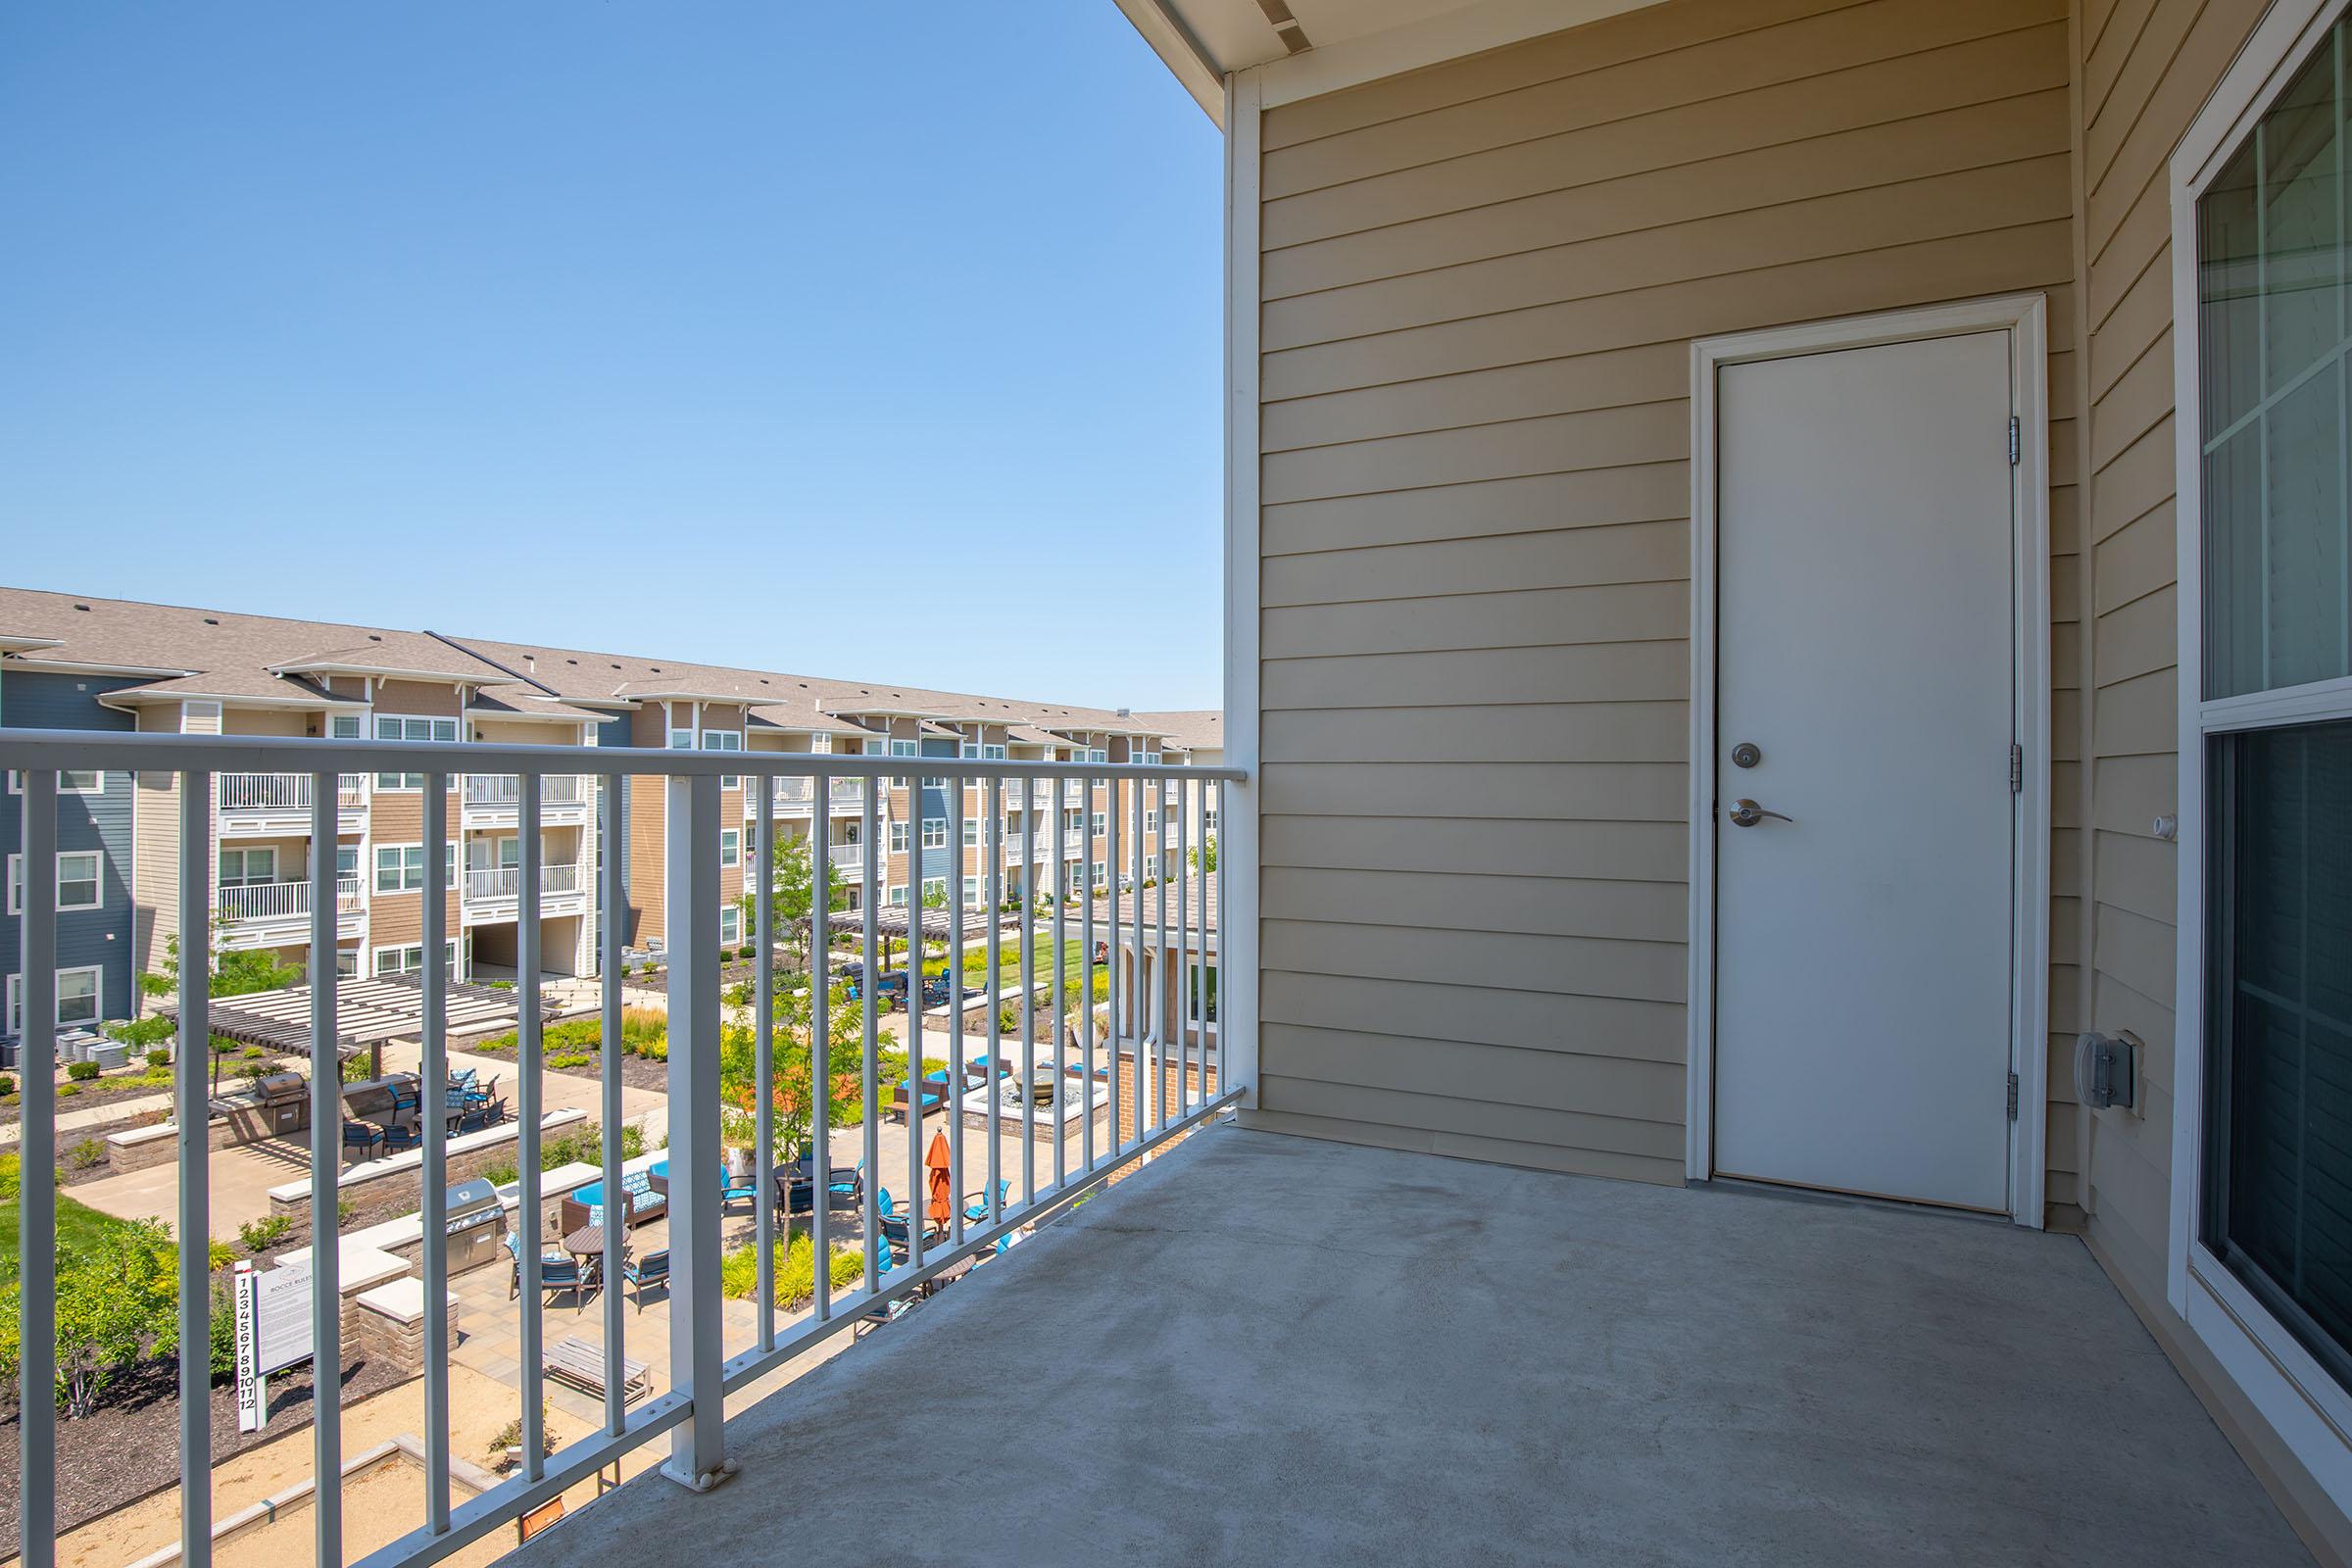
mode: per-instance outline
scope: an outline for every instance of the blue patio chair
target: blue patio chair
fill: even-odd
[[[363,1161],[369,1156],[372,1151],[386,1143],[387,1134],[385,1129],[364,1122],[345,1120],[342,1125],[342,1148],[347,1157],[356,1147]]]
[[[657,1286],[666,1290],[669,1274],[669,1250],[662,1249],[647,1253],[642,1259],[633,1257],[624,1259],[621,1272],[625,1283],[631,1290],[639,1314],[643,1309],[643,1293],[650,1286]]]
[[[974,1196],[964,1211],[967,1222],[984,1223],[989,1217],[988,1196],[985,1188]],[[1009,1180],[1000,1180],[997,1184],[997,1200],[1000,1214],[1005,1206],[1009,1189]]]
[[[543,1294],[565,1289],[573,1293],[576,1301],[584,1298],[585,1280],[576,1259],[562,1251],[543,1251],[539,1262],[540,1282]],[[510,1230],[504,1237],[504,1245],[510,1255],[512,1267],[510,1290],[510,1300],[520,1295],[519,1237]]]
[[[729,1212],[739,1205],[748,1207],[757,1203],[758,1180],[756,1172],[747,1172],[739,1176],[722,1174],[720,1197],[721,1213]]]

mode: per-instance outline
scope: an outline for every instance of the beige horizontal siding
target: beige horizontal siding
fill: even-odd
[[[1692,337],[2009,291],[2047,291],[2052,311],[2052,457],[2070,482],[2078,457],[2067,6],[2059,0],[1686,0],[1270,113],[1264,119],[1261,308],[1261,1123],[1291,1131],[1600,1174],[1672,1182],[1683,1172],[1689,758],[1689,343]],[[2052,497],[2063,560],[2084,547],[2071,483]],[[2053,918],[2079,928],[2080,878],[2054,890]],[[2088,657],[2072,610],[2052,629],[2060,656]],[[2085,729],[2077,678],[2061,678],[2070,727]],[[2062,593],[2081,591],[2082,572],[2054,564]],[[2060,858],[2080,868],[2090,851],[2071,839]]]
[[[2072,1111],[2083,1220],[2102,1256],[2125,1277],[2144,1309],[2164,1313],[2171,1194],[2178,851],[2153,835],[2154,818],[2177,810],[2174,400],[2168,156],[2265,9],[2262,0],[2095,0],[2082,16],[2081,149],[2087,418],[2082,599],[2088,631],[2081,650],[2086,691],[2080,822],[2089,844],[2083,883],[2084,983],[2076,991],[2080,1026],[2133,1031],[2148,1043],[2141,1113]]]

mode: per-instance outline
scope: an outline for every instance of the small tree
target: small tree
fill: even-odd
[[[780,933],[797,929],[809,915],[813,894],[812,850],[810,839],[786,835],[775,840],[771,858],[771,908],[774,930]],[[742,912],[743,930],[748,933],[757,931],[755,878],[747,878],[747,892],[737,901]],[[838,878],[829,880],[828,909],[841,910],[847,907],[847,892]],[[768,955],[760,955],[761,961],[768,961]]]
[[[770,1099],[779,1146],[788,1159],[812,1139],[814,1090],[811,1069],[811,995],[792,995],[779,988],[773,1003],[773,1074]],[[835,982],[828,989],[826,1058],[829,1124],[834,1127],[857,1125],[861,1117],[862,1010],[847,999],[845,987]],[[735,1136],[744,1136],[758,1105],[756,1036],[749,1026],[731,1025],[722,1027],[719,1057],[721,1100],[735,1125]]]
[[[105,1390],[122,1370],[147,1357],[172,1354],[177,1348],[176,1247],[163,1225],[144,1221],[110,1225],[91,1242],[58,1250],[55,1282],[55,1398],[71,1418],[91,1415]],[[13,1283],[0,1296],[0,1376],[14,1380],[21,1373],[20,1286]]]
[[[1204,832],[1200,843],[1188,852],[1188,859],[1194,869],[1204,872],[1214,872],[1218,866],[1217,857],[1218,853],[1217,838],[1213,832]]]

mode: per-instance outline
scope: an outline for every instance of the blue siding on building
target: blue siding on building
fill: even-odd
[[[923,788],[917,776],[921,811],[927,821],[946,821],[948,838],[946,847],[922,848],[918,835],[913,842],[919,856],[919,871],[908,893],[909,903],[920,903],[922,881],[931,878],[946,878],[950,906],[954,906],[959,896],[960,828],[958,807],[955,804],[960,792],[950,788]],[[919,743],[920,756],[954,758],[960,754],[957,741],[927,739]],[[917,830],[909,824],[910,836]]]
[[[99,795],[59,795],[58,845],[60,852],[96,849],[103,853],[101,906],[95,910],[60,912],[57,933],[58,960],[61,969],[95,965],[101,969],[101,1016],[122,1018],[134,1011],[131,960],[134,777],[126,772],[107,773]],[[99,698],[108,692],[143,683],[139,677],[111,678],[13,670],[0,677],[0,727],[129,731],[135,727],[130,715],[99,706]],[[22,850],[22,796],[0,790],[0,851],[14,856]],[[19,971],[20,922],[0,902],[0,975]]]

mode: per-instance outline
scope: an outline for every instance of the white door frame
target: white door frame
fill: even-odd
[[[2046,308],[2043,295],[2028,293],[1701,339],[1691,343],[1691,643],[1688,826],[1690,897],[1688,999],[1687,1174],[1696,1182],[1713,1176],[1716,707],[1717,614],[1717,372],[1726,365],[1992,330],[2012,335],[2012,405],[2021,430],[2013,478],[2014,710],[2025,766],[2013,831],[2013,925],[2011,994],[2011,1068],[2018,1080],[2019,1114],[2010,1131],[2009,1210],[2014,1223],[2037,1229],[2043,1224],[2048,956],[2050,753],[2050,638]]]

